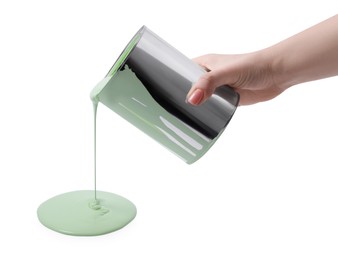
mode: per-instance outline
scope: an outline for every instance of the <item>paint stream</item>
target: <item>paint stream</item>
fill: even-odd
[[[97,160],[96,158],[97,152],[96,154],[97,149],[96,140],[96,129],[97,121],[96,123],[97,116],[97,112],[98,102],[96,101],[92,101],[93,106],[94,118],[94,146],[93,144],[94,150],[93,148],[94,152],[94,199],[97,200],[97,194],[96,177],[97,169],[96,164]]]
[[[69,235],[80,236],[93,236],[106,234],[121,229],[134,219],[137,211],[135,205],[127,199],[116,194],[102,191],[97,191],[96,186],[96,119],[98,102],[93,101],[94,115],[94,190],[86,190],[74,191],[58,195],[42,203],[39,207],[37,211],[38,218],[41,223],[48,228],[57,232]]]

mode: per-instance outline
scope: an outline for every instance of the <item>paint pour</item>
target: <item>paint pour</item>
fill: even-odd
[[[143,26],[131,40],[103,80],[91,91],[90,95],[93,102],[94,114],[94,189],[65,193],[54,197],[41,204],[37,211],[40,222],[47,227],[58,232],[70,235],[88,236],[105,234],[122,228],[134,219],[136,215],[136,208],[132,202],[116,194],[96,190],[96,118],[98,103],[100,102],[149,136],[188,164],[193,163],[203,156],[213,145],[222,133],[235,112],[240,96],[228,86],[219,86],[208,100],[198,107],[191,106],[185,102],[185,98],[191,86],[205,71],[199,66],[163,40],[147,28]]]
[[[132,221],[136,215],[136,208],[134,204],[125,198],[113,193],[101,191],[97,191],[96,186],[96,119],[98,102],[93,101],[94,119],[94,190],[83,190],[70,192],[58,195],[46,201],[39,206],[37,213],[40,222],[45,226],[50,229],[63,234],[78,236],[94,236],[106,234],[118,230],[122,228]]]

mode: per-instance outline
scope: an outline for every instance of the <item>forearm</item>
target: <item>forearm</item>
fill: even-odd
[[[305,82],[338,75],[338,15],[337,15],[285,40],[263,51],[268,58],[271,65],[271,69],[276,76],[275,79],[277,84],[279,84],[287,88],[293,85]]]

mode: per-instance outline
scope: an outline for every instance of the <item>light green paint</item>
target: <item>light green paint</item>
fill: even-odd
[[[193,163],[205,154],[215,142],[221,134],[212,140],[208,138],[189,126],[167,111],[156,102],[141,82],[127,65],[124,65],[123,69],[116,71],[114,75],[109,74],[91,91],[91,97],[93,101],[102,103],[161,144],[189,164]]]
[[[94,103],[96,103],[100,100],[97,100],[99,94],[109,81],[123,65],[123,64],[141,37],[141,34],[136,34],[121,54],[113,66],[109,71],[105,78],[98,84],[96,86],[91,92],[90,95],[91,98]]]
[[[118,195],[111,193],[101,191],[97,191],[96,186],[96,116],[98,103],[93,101],[94,119],[94,190],[90,191],[88,190],[68,192],[54,197],[46,201],[40,205],[37,211],[38,218],[43,225],[50,229],[64,234],[78,236],[92,236],[101,235],[115,231],[122,228],[133,220],[136,215],[136,208],[132,202]]]
[[[38,217],[41,223],[50,229],[64,234],[78,236],[94,236],[106,234],[122,228],[132,221],[136,215],[136,207],[128,200],[118,195],[111,193],[101,191],[97,191],[97,200],[94,199],[94,191],[90,190],[85,190],[81,191],[75,191],[62,194],[54,197],[42,203],[38,209]]]

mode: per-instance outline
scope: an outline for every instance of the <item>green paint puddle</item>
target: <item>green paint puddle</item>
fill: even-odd
[[[91,190],[84,190],[82,191],[75,191],[62,194],[54,197],[42,203],[38,209],[38,217],[41,223],[48,228],[63,234],[78,236],[93,236],[106,234],[118,230],[122,228],[132,221],[136,215],[136,207],[128,200],[118,195],[111,193],[101,191],[97,191],[97,200],[94,199],[94,192]]]
[[[37,213],[40,222],[48,228],[57,232],[69,235],[80,236],[94,236],[106,234],[123,228],[135,218],[137,210],[133,203],[126,199],[116,194],[96,190],[96,123],[97,103],[93,101],[94,113],[94,186],[94,190],[84,190],[65,193],[54,197],[46,201],[39,206]]]

